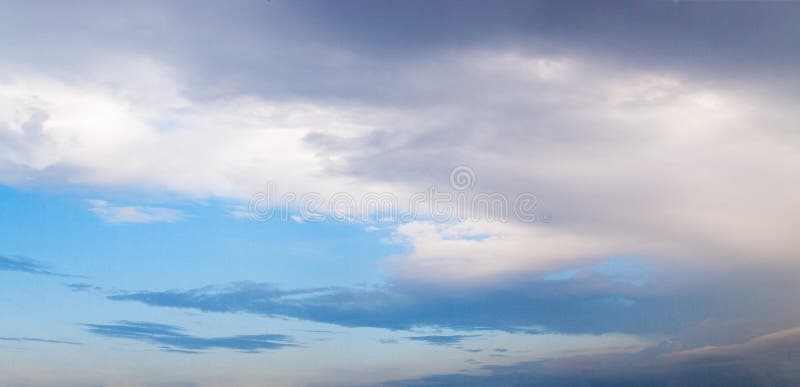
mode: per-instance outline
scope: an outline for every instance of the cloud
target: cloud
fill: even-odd
[[[78,292],[103,291],[101,290],[104,290],[100,287],[85,283],[72,283],[70,284],[66,284],[67,287],[73,291]]]
[[[106,68],[91,70],[90,85],[21,71],[12,80],[3,80],[3,91],[0,95],[0,162],[0,180],[11,185],[58,184],[103,187],[126,187],[148,191],[173,192],[194,198],[218,197],[244,199],[263,188],[266,181],[273,180],[289,191],[308,192],[323,189],[324,193],[349,188],[348,192],[357,191],[358,184],[338,185],[347,179],[321,175],[322,167],[313,149],[306,146],[303,139],[313,129],[344,136],[354,133],[362,133],[386,119],[381,111],[352,105],[335,106],[312,101],[289,102],[243,95],[226,99],[192,100],[183,91],[184,86],[170,65],[145,57],[123,57],[109,60],[120,65],[113,72]],[[135,219],[153,216],[144,208],[119,208]],[[101,214],[115,220],[116,212],[97,205]]]
[[[416,336],[406,337],[406,339],[414,341],[420,341],[435,345],[445,345],[447,346],[452,345],[459,344],[465,339],[476,337],[478,337],[481,335],[429,335],[427,336]]]
[[[41,343],[63,344],[76,345],[82,345],[78,342],[59,340],[47,339],[27,337],[0,337],[0,341],[26,342]]]
[[[199,351],[218,348],[235,350],[240,352],[253,353],[264,350],[277,349],[296,346],[288,336],[276,334],[252,335],[245,335],[226,337],[205,338],[190,335],[183,333],[183,329],[177,326],[147,322],[119,321],[113,324],[83,324],[89,332],[101,336],[141,341],[160,345],[161,350],[180,353],[199,353]]]
[[[386,385],[425,386],[456,385],[470,386],[487,385],[513,385],[526,386],[545,385],[554,386],[599,385],[631,386],[652,385],[710,386],[715,385],[745,386],[760,385],[795,385],[800,382],[800,373],[793,365],[800,360],[800,328],[796,327],[753,338],[742,343],[719,346],[710,346],[689,350],[676,350],[666,342],[657,347],[649,348],[637,353],[618,353],[577,356],[523,363],[510,366],[482,366],[479,375],[469,374],[436,375],[418,379],[386,383]]]
[[[756,320],[762,327],[755,330],[743,328],[716,326],[716,335],[698,334],[694,337],[722,337],[724,331],[731,341],[771,327],[800,320],[800,313],[794,308],[785,308],[798,284],[790,277],[762,276],[754,283],[750,277],[714,276],[707,275],[695,282],[688,281],[685,275],[648,275],[643,283],[642,277],[615,267],[612,273],[603,273],[608,267],[596,268],[590,267],[555,279],[543,278],[518,279],[497,285],[486,284],[480,287],[451,287],[398,282],[381,286],[353,288],[335,287],[283,289],[264,283],[242,282],[220,287],[213,286],[183,290],[124,292],[108,296],[110,300],[139,302],[153,306],[183,308],[212,312],[238,313],[243,312],[272,317],[287,317],[352,327],[372,327],[403,330],[419,327],[441,327],[462,330],[501,330],[511,332],[605,333],[610,332],[675,335],[704,321]],[[685,337],[694,344],[702,343],[695,338]]]
[[[158,207],[134,206],[114,206],[103,200],[90,200],[86,201],[92,206],[89,210],[108,223],[122,224],[123,223],[147,223],[164,222],[171,223],[179,221],[184,218],[183,212],[174,209]]]
[[[62,277],[72,277],[71,275],[53,272],[48,270],[46,266],[34,260],[25,257],[17,256],[8,257],[0,255],[0,271],[14,271],[26,273]]]
[[[611,254],[627,252],[634,249],[631,244],[626,245],[624,239],[606,235],[577,234],[544,225],[521,225],[510,223],[479,221],[437,224],[432,222],[415,221],[398,226],[395,233],[395,240],[408,245],[411,252],[390,258],[387,269],[397,277],[426,282],[479,282],[501,278],[528,276],[554,272],[607,259]]]
[[[799,206],[797,113],[798,95],[797,5],[781,4],[620,3],[603,8],[533,2],[448,4],[417,5],[322,2],[293,6],[260,1],[233,7],[222,5],[121,5],[55,10],[20,5],[3,17],[0,41],[10,48],[0,61],[0,85],[0,182],[17,186],[81,186],[244,200],[269,180],[293,192],[392,192],[401,197],[433,185],[445,186],[451,167],[465,164],[478,171],[477,190],[505,195],[532,191],[553,220],[547,224],[467,222],[437,225],[421,219],[397,227],[393,236],[408,249],[386,261],[390,283],[374,288],[279,289],[266,284],[236,284],[221,288],[132,292],[111,297],[161,306],[291,317],[350,326],[371,326],[395,329],[424,326],[577,332],[677,332],[707,321],[771,320],[761,324],[782,324],[795,318],[797,286],[785,274],[798,272],[796,228]],[[92,211],[108,222],[180,221],[184,214],[169,208],[115,205],[95,201]],[[581,269],[614,256],[640,256],[664,277],[631,282]],[[35,263],[0,257],[0,270],[59,276]],[[726,326],[724,342],[751,335]],[[244,207],[235,207],[231,215],[242,217]],[[554,279],[563,271],[575,272],[564,279]],[[418,28],[406,31],[411,19]]]
[[[334,193],[392,192],[403,199],[432,185],[446,186],[449,171],[456,165],[468,165],[478,172],[477,190],[513,197],[516,192],[534,192],[553,221],[547,224],[494,226],[465,225],[492,229],[492,238],[481,243],[419,235],[410,237],[411,255],[396,257],[389,266],[399,275],[423,280],[461,282],[503,282],[511,273],[534,273],[588,263],[615,255],[634,254],[656,258],[676,266],[693,264],[698,271],[722,267],[744,271],[765,262],[794,267],[794,223],[800,186],[791,176],[799,163],[792,111],[798,97],[786,90],[761,91],[759,84],[728,82],[645,66],[625,66],[593,53],[510,43],[426,52],[392,63],[335,47],[329,54],[343,59],[348,70],[386,66],[366,81],[347,77],[340,81],[354,90],[347,98],[323,98],[322,93],[287,99],[285,94],[211,93],[218,99],[191,94],[180,66],[146,56],[118,54],[105,65],[87,66],[80,80],[21,70],[3,81],[0,109],[0,179],[15,186],[48,183],[172,192],[195,198],[221,197],[242,200],[263,189],[266,181],[276,181],[280,192],[315,192],[328,197]],[[95,206],[95,213],[111,222],[177,221],[181,215],[168,208]],[[399,95],[378,101],[371,96],[385,90],[398,90]],[[502,252],[489,264],[486,251]],[[419,225],[411,224],[397,229],[400,235]]]
[[[493,225],[469,224],[435,227],[408,235],[417,224],[401,225],[397,232],[410,238],[411,254],[393,259],[392,266],[404,276],[417,276],[420,280],[473,282],[502,281],[511,273],[544,271],[555,266],[586,263],[612,255],[633,254],[657,258],[672,266],[693,265],[697,271],[722,267],[743,271],[766,262],[782,267],[796,265],[792,227],[800,185],[790,183],[791,169],[800,163],[795,156],[799,137],[788,133],[794,124],[783,98],[794,100],[796,96],[762,95],[744,86],[726,88],[676,75],[607,67],[588,58],[543,58],[535,53],[500,50],[476,51],[442,59],[459,64],[447,74],[424,74],[434,90],[442,90],[452,104],[447,112],[434,112],[413,130],[393,129],[350,140],[334,141],[310,137],[321,152],[336,156],[336,171],[361,178],[410,185],[442,183],[453,166],[467,164],[477,172],[476,192],[495,192],[512,199],[519,192],[534,192],[539,200],[538,210],[553,215],[550,223]],[[459,237],[443,240],[441,233],[455,227],[488,229],[492,238],[482,242]],[[562,79],[540,75],[540,62],[564,63]],[[497,94],[476,92],[471,88],[504,89]],[[450,80],[463,77],[471,81],[455,86]],[[750,183],[742,186],[743,172]]]
[[[796,233],[800,194],[797,122],[798,89],[797,6],[793,4],[621,3],[602,8],[539,2],[438,4],[313,2],[299,6],[258,1],[233,7],[221,4],[100,5],[81,9],[18,5],[2,17],[0,43],[9,48],[1,60],[0,103],[0,182],[17,186],[73,186],[243,200],[272,179],[283,189],[299,192],[387,191],[403,196],[435,184],[443,186],[453,165],[468,165],[478,172],[477,190],[511,196],[519,192],[534,192],[553,221],[547,224],[467,222],[437,225],[421,220],[397,226],[394,236],[408,249],[386,262],[390,283],[376,288],[278,289],[266,284],[236,284],[221,288],[132,292],[111,298],[154,305],[283,316],[353,326],[372,326],[402,329],[419,325],[516,330],[675,332],[709,320],[792,320],[797,286],[781,274],[798,272]],[[620,255],[642,257],[665,277],[633,283],[584,272],[580,268]],[[95,203],[92,210],[108,222],[178,221],[184,216],[175,209]],[[35,263],[0,257],[0,270],[59,276]],[[561,271],[578,271],[567,279],[542,280]],[[232,215],[247,215],[237,206]]]

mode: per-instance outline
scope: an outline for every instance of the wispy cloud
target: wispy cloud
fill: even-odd
[[[43,343],[61,344],[76,345],[82,345],[78,342],[61,340],[47,339],[28,337],[0,337],[0,341],[24,342]]]
[[[133,206],[115,206],[103,200],[87,200],[87,203],[91,205],[90,211],[109,223],[121,224],[126,223],[146,223],[165,222],[170,223],[179,221],[185,218],[182,211],[174,209],[161,207]]]
[[[452,345],[459,344],[465,339],[476,337],[478,337],[481,335],[429,335],[427,336],[418,336],[406,337],[406,339],[416,341],[421,341],[426,342],[430,344],[437,345]]]
[[[493,329],[514,332],[543,333],[542,327],[562,332],[583,333],[601,333],[612,331],[640,332],[644,329],[667,331],[677,322],[660,318],[661,314],[673,309],[682,309],[683,305],[674,305],[635,286],[616,282],[604,277],[589,275],[564,281],[530,281],[508,284],[503,287],[489,288],[462,293],[458,290],[429,287],[413,287],[411,283],[359,288],[331,287],[296,289],[282,289],[266,283],[240,282],[224,287],[211,286],[189,290],[143,291],[109,295],[109,299],[119,301],[136,301],[155,306],[182,308],[231,313],[244,312],[270,316],[290,317],[351,327],[372,327],[402,330],[418,327],[445,327],[458,330],[480,330]],[[686,308],[682,315],[685,322],[699,319],[693,308]],[[642,324],[632,319],[620,319],[620,310],[652,323]],[[624,297],[638,300],[633,304],[621,304],[607,301],[616,297]],[[589,321],[578,317],[591,311],[595,320]]]
[[[263,350],[276,349],[295,346],[289,336],[277,334],[249,335],[244,335],[225,337],[213,337],[209,338],[194,336],[184,333],[182,328],[172,325],[154,323],[150,322],[119,321],[113,324],[83,324],[89,332],[98,335],[108,337],[134,340],[157,344],[161,350],[180,353],[198,353],[202,350],[219,348],[236,350],[240,352],[253,353]]]
[[[85,283],[69,283],[71,284],[66,284],[67,287],[73,291],[78,292],[100,291],[104,290],[100,287]]]
[[[369,287],[332,287],[284,289],[265,283],[241,282],[221,287],[209,286],[185,290],[123,292],[108,296],[110,300],[139,302],[153,306],[192,309],[211,312],[236,313],[244,312],[273,317],[288,317],[349,327],[369,327],[404,330],[420,327],[446,328],[458,331],[475,331],[496,330],[518,333],[542,334],[550,332],[599,334],[613,332],[640,334],[676,334],[710,319],[729,321],[765,316],[757,319],[763,323],[758,329],[767,329],[780,321],[797,321],[800,310],[783,307],[799,289],[793,278],[771,277],[768,285],[763,285],[755,291],[746,279],[706,282],[689,286],[688,282],[653,276],[648,283],[620,281],[619,277],[586,269],[572,277],[556,280],[542,278],[509,282],[500,286],[486,286],[479,289],[449,288],[399,282]],[[731,338],[746,339],[741,330],[732,330]],[[700,345],[716,344],[708,341]]]
[[[27,273],[62,277],[72,277],[71,275],[60,273],[50,271],[47,266],[30,258],[18,256],[13,256],[9,257],[0,255],[0,271],[14,271]]]

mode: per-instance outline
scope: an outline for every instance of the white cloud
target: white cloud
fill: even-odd
[[[228,214],[233,217],[237,219],[251,219],[252,217],[247,207],[243,205],[234,205],[228,210]]]
[[[190,101],[182,94],[170,70],[162,64],[141,60],[135,66],[121,67],[116,77],[124,82],[102,81],[107,75],[101,72],[96,77],[99,81],[79,84],[41,76],[20,74],[2,84],[0,97],[0,181],[16,184],[55,180],[62,183],[109,187],[130,187],[173,192],[200,198],[217,196],[243,199],[264,187],[266,181],[271,180],[286,188],[301,191],[334,191],[332,185],[348,189],[347,180],[323,176],[323,166],[315,152],[304,145],[304,137],[315,129],[346,136],[350,133],[361,133],[370,128],[368,117],[376,111],[361,114],[359,106],[333,107],[311,103],[271,101],[248,95],[213,101]]]
[[[135,206],[114,206],[103,200],[87,200],[87,203],[91,205],[90,211],[108,223],[122,224],[123,223],[148,223],[165,222],[170,223],[179,221],[185,218],[182,211],[174,209],[159,207]]]
[[[218,197],[244,199],[273,180],[281,191],[358,194],[369,191],[397,193],[402,204],[409,194],[435,184],[446,187],[449,172],[454,165],[468,165],[479,174],[475,190],[513,195],[520,192],[534,192],[553,221],[547,224],[465,225],[484,229],[491,238],[447,237],[460,226],[443,226],[415,234],[414,227],[429,227],[416,222],[397,229],[413,249],[409,256],[394,258],[395,271],[406,276],[491,280],[513,272],[538,272],[631,252],[684,266],[747,268],[767,262],[795,263],[796,218],[800,215],[800,181],[795,176],[800,164],[793,95],[767,94],[752,86],[701,82],[675,74],[620,68],[588,57],[551,57],[515,50],[444,52],[391,68],[391,75],[379,81],[381,89],[402,90],[409,100],[408,106],[323,100],[276,100],[250,95],[200,99],[187,96],[175,71],[160,63],[141,59],[115,73],[99,71],[82,78],[92,82],[67,81],[21,72],[0,86],[0,181],[10,184],[32,184],[42,181],[105,187],[117,186],[178,193],[197,198]]]
[[[569,230],[559,230],[547,225],[534,225],[481,221],[468,221],[460,223],[438,224],[427,222],[413,222],[399,226],[396,232],[397,242],[409,243],[411,250],[408,254],[391,259],[391,268],[396,275],[413,279],[438,282],[478,282],[518,276],[526,276],[556,271],[606,258],[613,253],[621,253],[635,246],[624,239],[608,235],[577,234]]]

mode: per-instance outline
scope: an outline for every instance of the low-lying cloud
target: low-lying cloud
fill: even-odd
[[[461,374],[435,375],[413,380],[407,380],[384,383],[393,386],[474,386],[497,385],[530,386],[572,386],[581,385],[604,386],[756,386],[784,386],[800,384],[800,373],[795,366],[800,359],[800,328],[796,327],[749,339],[742,343],[718,346],[708,346],[691,350],[676,350],[667,343],[635,353],[589,355],[522,363],[511,366],[482,366],[478,374]]]

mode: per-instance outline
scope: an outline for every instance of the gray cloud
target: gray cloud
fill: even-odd
[[[44,3],[12,2],[2,20],[0,46],[22,65],[51,66],[52,72],[70,73],[105,53],[145,52],[184,68],[190,77],[206,97],[232,90],[263,95],[367,100],[386,99],[402,100],[403,92],[386,84],[396,67],[390,65],[429,53],[468,46],[491,46],[511,42],[518,47],[545,43],[548,52],[590,51],[625,58],[624,62],[657,67],[688,69],[719,77],[721,71],[763,79],[788,75],[799,59],[791,38],[799,32],[795,20],[800,10],[793,2],[747,3],[641,2],[617,2],[600,6],[588,3],[566,3],[554,1],[505,1],[501,3],[443,1],[434,3],[419,1],[384,4],[363,1],[290,3],[252,0],[223,5],[215,2],[133,4],[96,2],[79,9]],[[20,35],[28,36],[24,45],[14,38]],[[784,81],[795,82],[789,75]]]
[[[456,374],[431,376],[419,379],[385,383],[386,385],[425,386],[438,386],[451,385],[470,386],[489,385],[534,386],[542,385],[555,386],[712,386],[796,385],[800,382],[800,372],[793,365],[800,361],[800,328],[793,328],[750,339],[744,343],[719,346],[709,346],[687,351],[676,350],[668,343],[636,353],[628,354],[609,354],[572,357],[517,364],[512,366],[482,366],[484,375]]]

